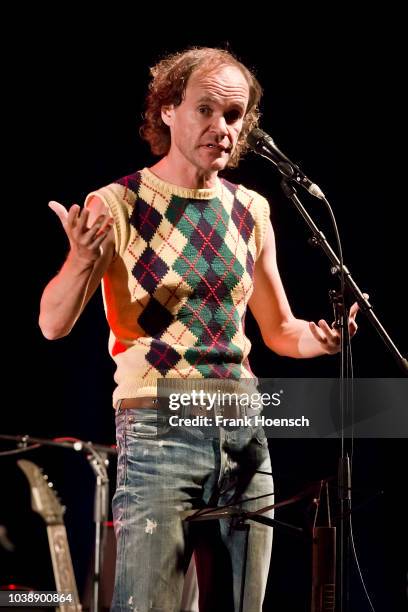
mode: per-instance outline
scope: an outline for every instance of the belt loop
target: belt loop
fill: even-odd
[[[122,401],[124,400],[120,399],[119,399],[116,404],[116,409],[115,407],[116,412],[119,412],[121,407]]]

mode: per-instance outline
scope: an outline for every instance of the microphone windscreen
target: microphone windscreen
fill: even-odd
[[[258,128],[254,128],[248,135],[247,137],[247,141],[250,147],[256,150],[261,146],[262,146],[262,142],[265,136],[266,135],[264,131]]]

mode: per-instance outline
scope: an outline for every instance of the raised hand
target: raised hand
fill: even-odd
[[[113,221],[109,214],[102,214],[96,217],[92,224],[89,220],[91,214],[87,208],[82,209],[76,204],[72,205],[69,211],[61,204],[55,201],[50,201],[49,206],[58,217],[69,240],[71,251],[71,256],[85,264],[93,265],[101,256],[103,252],[102,245],[112,227]]]

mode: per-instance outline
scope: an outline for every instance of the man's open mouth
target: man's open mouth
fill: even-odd
[[[230,150],[220,145],[218,145],[213,143],[209,143],[203,146],[207,147],[206,148],[219,150],[221,152],[227,152]]]

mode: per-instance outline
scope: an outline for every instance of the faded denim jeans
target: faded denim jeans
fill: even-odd
[[[273,503],[273,481],[270,475],[256,473],[256,469],[270,473],[271,469],[267,440],[262,427],[244,427],[236,429],[219,428],[212,439],[199,428],[162,426],[158,429],[157,411],[150,409],[118,409],[116,416],[118,455],[118,472],[117,487],[113,502],[113,512],[117,542],[117,562],[112,611],[179,612],[185,574],[194,550],[199,586],[200,612],[238,612],[242,588],[244,592],[244,612],[261,612],[269,569],[272,539],[272,528],[250,521],[246,571],[244,586],[242,579],[247,531],[234,528],[232,518],[191,522],[186,522],[184,513],[233,503],[244,510],[253,511]],[[242,500],[266,494],[262,499],[240,504]],[[265,515],[272,517],[273,511]]]

